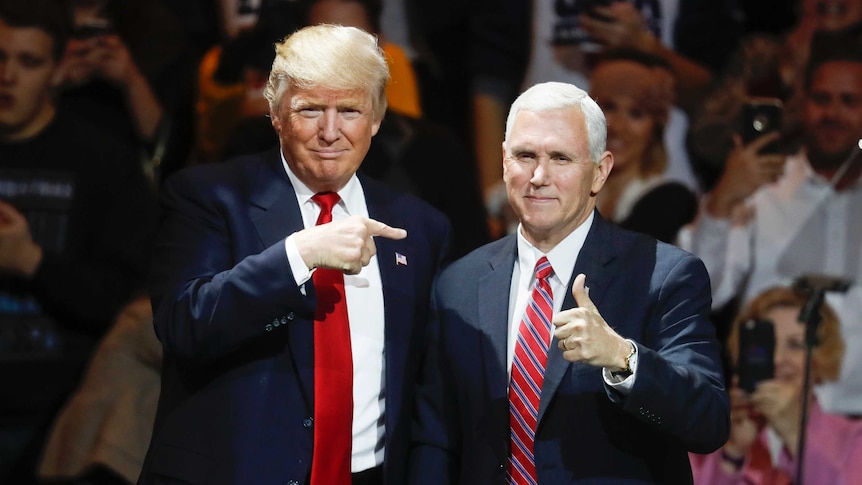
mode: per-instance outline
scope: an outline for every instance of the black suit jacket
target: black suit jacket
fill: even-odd
[[[241,484],[304,483],[310,472],[313,432],[313,319],[316,302],[313,285],[306,283],[304,295],[291,273],[283,242],[286,236],[303,228],[300,211],[277,150],[219,165],[195,167],[178,174],[164,187],[162,229],[156,245],[151,292],[157,333],[165,349],[161,396],[153,435],[140,483]],[[446,254],[450,230],[446,217],[412,196],[404,195],[368,179],[361,178],[370,217],[409,231],[406,240],[375,239],[385,302],[386,480],[390,483],[403,483],[416,367],[417,346],[425,327],[431,283]],[[407,264],[396,264],[395,252],[407,256]]]
[[[555,341],[551,345],[541,397],[535,446],[539,484],[647,483],[682,484],[692,482],[687,451],[712,452],[727,440],[729,429],[729,408],[714,330],[708,318],[711,299],[708,275],[699,259],[679,249],[607,223],[595,211],[595,219],[572,272],[586,274],[591,298],[604,318],[620,334],[637,342],[639,360],[634,387],[626,397],[605,385],[599,367],[565,361]],[[443,271],[435,285],[429,350],[418,395],[414,447],[411,457],[411,483],[505,484],[509,441],[507,354],[509,292],[517,248],[515,235],[479,248]],[[576,307],[569,283],[562,309]]]

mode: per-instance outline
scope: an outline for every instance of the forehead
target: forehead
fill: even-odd
[[[595,69],[591,77],[591,92],[598,89],[606,91],[611,91],[604,86],[617,84],[628,85],[641,85],[644,81],[644,77],[651,76],[651,69],[637,62],[626,60],[611,60],[602,63]]]
[[[811,86],[810,90],[813,92],[823,91],[830,92],[844,92],[862,94],[862,63],[846,61],[835,61],[822,64],[815,70],[811,79]]]
[[[0,50],[9,55],[27,55],[35,57],[50,57],[53,43],[52,39],[47,32],[35,27],[14,27],[0,20]]]
[[[567,108],[557,108],[539,111],[522,110],[517,113],[512,128],[510,144],[511,149],[552,150],[562,150],[575,153],[588,153],[588,142],[584,116],[578,108],[569,107]]]
[[[349,89],[342,89],[323,87],[302,88],[300,87],[290,87],[286,93],[292,107],[304,107],[309,105],[318,106],[336,106],[367,107],[372,104],[372,98],[370,94],[367,90],[361,88]]]
[[[801,308],[793,306],[775,306],[765,313],[765,318],[773,322],[776,333],[789,334],[803,333],[804,326],[798,322],[798,318]]]

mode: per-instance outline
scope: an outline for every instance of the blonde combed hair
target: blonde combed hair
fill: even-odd
[[[390,76],[387,62],[375,36],[355,27],[327,24],[320,24],[300,29],[275,45],[276,55],[264,93],[272,113],[277,111],[285,91],[291,86],[306,89],[321,87],[336,89],[362,89],[371,94],[375,119],[382,119],[387,107],[385,91]]]

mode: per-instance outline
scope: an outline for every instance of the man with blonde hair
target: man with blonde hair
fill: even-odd
[[[416,363],[432,279],[447,256],[450,227],[444,216],[421,201],[356,174],[381,123],[386,107],[385,88],[390,73],[374,36],[353,27],[322,25],[304,28],[279,43],[266,90],[272,124],[279,137],[279,148],[215,166],[198,166],[178,174],[165,184],[163,225],[154,256],[152,295],[156,332],[165,349],[161,397],[154,433],[140,483],[261,483],[362,484],[403,483]]]

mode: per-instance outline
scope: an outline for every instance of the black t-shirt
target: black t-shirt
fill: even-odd
[[[34,386],[34,392],[6,385],[0,396],[0,410],[21,399],[51,400],[51,389],[67,388],[73,385],[93,346],[109,327],[121,307],[144,288],[156,221],[155,197],[143,174],[134,150],[120,143],[88,124],[67,115],[59,115],[44,131],[25,142],[0,144],[0,199],[16,207],[27,219],[32,238],[43,248],[43,259],[32,281],[10,276],[0,276],[0,368],[3,374],[24,386]]]

